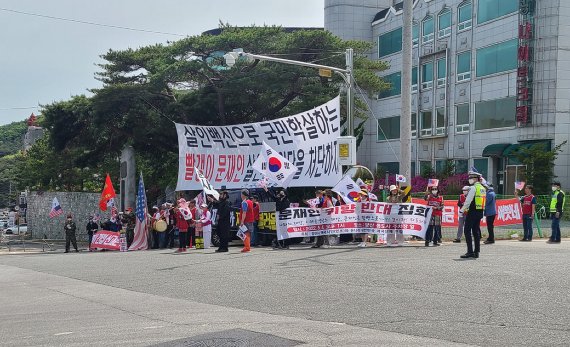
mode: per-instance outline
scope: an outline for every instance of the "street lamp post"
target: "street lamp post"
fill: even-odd
[[[352,48],[346,49],[346,69],[317,64],[310,63],[274,57],[248,53],[238,50],[226,53],[224,57],[226,64],[230,67],[234,66],[237,60],[241,57],[245,58],[249,61],[258,60],[270,61],[280,63],[321,69],[330,70],[340,75],[347,85],[347,118],[348,136],[354,136],[354,122],[353,118],[354,108],[354,91],[353,68],[353,59],[354,53]]]

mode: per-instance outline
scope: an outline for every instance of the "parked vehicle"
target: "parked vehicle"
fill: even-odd
[[[17,234],[19,230],[20,233],[26,233],[27,231],[27,224],[21,224],[19,227],[16,225],[9,227],[8,226],[5,230],[5,234]]]

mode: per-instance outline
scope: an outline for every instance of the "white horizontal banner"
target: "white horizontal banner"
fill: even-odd
[[[195,168],[199,169],[216,190],[224,186],[229,189],[256,187],[259,180],[263,179],[263,175],[253,170],[252,166],[259,154],[264,142],[279,153],[298,169],[288,185],[289,187],[310,186],[333,186],[342,178],[337,163],[337,139],[340,135],[340,110],[339,97],[336,98],[316,108],[296,115],[264,122],[224,126],[203,126],[176,124],[179,146],[179,168],[177,190],[201,190],[202,186],[195,175]],[[273,158],[272,166],[280,165]]]
[[[396,204],[376,202],[361,202],[326,208],[290,208],[282,212],[277,212],[277,235],[280,240],[288,238],[321,236],[322,235],[351,234],[364,233],[375,234],[402,233],[406,235],[412,235],[424,238],[432,213],[432,209],[426,205],[407,203]]]

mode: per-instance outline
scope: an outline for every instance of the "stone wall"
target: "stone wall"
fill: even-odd
[[[98,213],[103,217],[109,216],[111,212],[100,212],[98,205],[101,194],[98,193],[68,192],[31,192],[28,196],[28,207],[27,212],[28,232],[31,232],[32,238],[43,238],[45,234],[49,239],[65,239],[63,226],[68,213],[72,213],[74,221],[77,225],[77,239],[81,241],[87,240],[86,225],[88,221],[88,216]],[[64,212],[65,213],[53,218],[49,218],[52,202],[56,196]]]

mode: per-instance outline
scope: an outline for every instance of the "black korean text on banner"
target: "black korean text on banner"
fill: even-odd
[[[325,235],[365,233],[375,234],[398,233],[424,238],[431,217],[432,209],[426,205],[408,203],[396,204],[376,202],[361,202],[326,208],[290,208],[277,213],[277,235],[279,239],[302,237],[309,237]]]
[[[202,186],[196,177],[195,168],[199,169],[215,189],[225,186],[229,189],[257,186],[257,182],[263,178],[262,174],[256,171],[251,167],[258,157],[264,141],[297,168],[297,171],[287,186],[334,186],[342,176],[337,164],[337,139],[340,135],[340,110],[339,97],[338,97],[314,109],[296,115],[264,122],[225,126],[201,126],[176,124],[179,146],[179,169],[177,190],[201,190]]]

